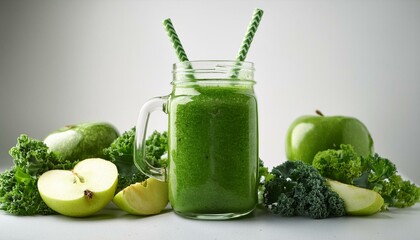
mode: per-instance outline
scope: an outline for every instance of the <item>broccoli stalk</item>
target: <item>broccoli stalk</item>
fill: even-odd
[[[310,165],[306,164],[301,161],[287,161],[271,170],[272,179],[265,183],[264,198],[264,206],[271,212],[285,216],[307,216],[316,219],[331,217],[341,216],[345,215],[345,210],[344,203],[337,193],[331,190],[327,184],[325,179]]]
[[[384,209],[388,207],[395,207],[402,208],[412,206],[418,202],[420,193],[419,187],[407,180],[404,180],[397,172],[396,166],[391,161],[376,154],[367,156],[359,156],[351,145],[341,145],[339,150],[332,149],[319,152],[314,158],[312,165],[324,177],[333,179],[345,183],[373,190],[377,192],[383,197],[385,202]]]
[[[112,143],[109,147],[103,150],[105,157],[116,165],[119,173],[118,182],[116,193],[128,186],[132,184],[146,180],[148,177],[138,170],[134,164],[133,154],[134,152],[135,129],[134,127],[125,132]],[[167,132],[159,133],[158,131],[154,131],[148,138],[146,141],[146,158],[153,166],[157,167],[166,166],[166,160],[163,156],[167,153]]]

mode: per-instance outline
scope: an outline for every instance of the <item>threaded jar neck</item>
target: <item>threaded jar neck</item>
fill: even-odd
[[[199,82],[204,82],[208,84],[225,82],[231,84],[248,85],[255,85],[254,76],[255,69],[253,62],[241,62],[226,60],[200,60],[198,61],[187,61],[173,64],[173,80],[172,84],[177,86],[193,84]]]

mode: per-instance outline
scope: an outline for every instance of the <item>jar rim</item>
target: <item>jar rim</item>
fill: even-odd
[[[206,82],[208,83],[217,81],[222,82],[222,81],[226,82],[233,81],[239,82],[243,82],[255,83],[254,78],[254,63],[251,62],[230,60],[196,60],[190,61],[181,62],[173,64],[173,72],[172,70],[173,78],[173,84],[177,83],[194,82]]]
[[[181,70],[186,70],[186,69],[190,70],[194,69],[195,70],[216,70],[216,67],[223,68],[229,67],[232,68],[236,67],[236,68],[240,67],[243,69],[255,71],[254,63],[249,61],[224,60],[219,60],[213,59],[215,60],[194,60],[181,62],[173,63],[173,72],[175,72]],[[213,69],[207,67],[203,68],[201,67],[206,65],[206,64],[210,65],[214,65]],[[195,68],[191,68],[195,66],[198,66]]]
[[[256,84],[256,81],[252,80],[248,80],[228,79],[198,79],[200,80],[188,81],[179,80],[177,81],[172,81],[171,84],[178,87],[182,87],[201,86],[252,86]]]

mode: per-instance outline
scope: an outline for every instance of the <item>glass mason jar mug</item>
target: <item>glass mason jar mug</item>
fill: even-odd
[[[257,203],[258,173],[258,123],[257,102],[253,88],[255,82],[253,78],[254,66],[252,62],[220,61],[192,61],[173,64],[173,91],[169,96],[153,98],[144,104],[140,112],[136,128],[135,153],[135,164],[146,175],[168,182],[169,199],[173,209],[176,213],[189,218],[208,219],[227,219],[242,216],[252,212]],[[145,160],[145,141],[147,125],[150,113],[157,110],[162,110],[168,114],[168,168],[155,168]]]

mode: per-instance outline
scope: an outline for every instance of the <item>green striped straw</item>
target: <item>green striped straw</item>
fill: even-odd
[[[180,62],[185,62],[189,61],[189,60],[181,43],[170,18],[168,18],[163,21],[163,24],[166,30],[176,52],[178,58]],[[195,82],[195,78],[193,74],[187,74],[186,77],[191,80]],[[190,63],[185,68],[192,71],[192,67]]]
[[[240,62],[245,60],[252,41],[263,15],[263,10],[257,8],[257,9],[254,10],[253,16],[251,21],[249,24],[246,34],[243,39],[242,45],[238,54],[236,58],[236,61]]]
[[[174,47],[179,60],[181,62],[189,61],[187,56],[182,45],[176,32],[173,26],[172,22],[170,18],[168,18],[163,21],[163,24]]]

